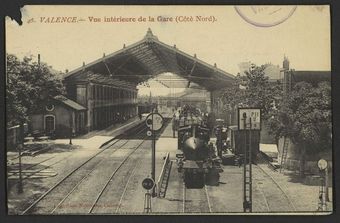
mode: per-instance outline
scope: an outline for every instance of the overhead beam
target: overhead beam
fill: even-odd
[[[105,60],[103,60],[103,62],[108,72],[108,75],[111,75],[112,74]]]
[[[113,75],[119,70],[122,68],[124,67],[122,66],[125,66],[132,58],[130,55],[125,61],[114,70],[111,74]]]

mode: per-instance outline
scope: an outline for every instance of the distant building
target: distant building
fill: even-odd
[[[279,81],[283,79],[283,75],[282,68],[279,67],[279,65],[274,65],[270,63],[268,63],[264,65],[265,67],[264,72],[267,77],[268,77],[270,82],[274,82]],[[250,62],[242,62],[238,64],[241,76],[244,76],[246,71],[249,71],[252,65],[252,63]]]
[[[264,70],[265,75],[269,78],[269,82],[271,82],[282,81],[283,77],[283,73],[281,67],[280,69],[279,65],[274,65],[270,63],[265,65],[266,68]]]
[[[284,75],[283,77],[284,95],[289,95],[289,94],[296,83],[301,82],[306,82],[312,84],[313,86],[317,86],[317,84],[324,81],[329,82],[331,82],[331,71],[309,71],[307,70],[299,71],[292,69],[290,69],[289,65],[289,61],[287,57],[285,57],[283,63],[283,69]]]
[[[242,62],[238,64],[239,69],[240,71],[240,75],[242,76],[243,74],[244,76],[246,71],[249,71],[250,68],[252,63],[249,61],[247,62]]]
[[[85,132],[85,118],[86,108],[72,100],[69,99],[63,96],[56,96],[50,100],[42,110],[41,112],[31,115],[30,120],[30,128],[33,133],[44,133],[48,135],[54,135],[58,137],[67,137],[71,135],[69,134],[77,135]]]
[[[158,104],[159,109],[163,111],[169,111],[171,114],[171,109],[181,107],[184,105],[191,105],[195,107],[200,108],[202,112],[210,112],[211,110],[210,105],[211,107],[210,100],[210,93],[204,90],[198,90],[189,88],[182,92],[180,92],[166,96],[159,97],[158,96],[157,101],[153,101]]]

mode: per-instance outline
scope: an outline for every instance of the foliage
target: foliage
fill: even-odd
[[[319,83],[317,87],[305,82],[300,82],[295,85],[289,96],[285,100],[284,107],[283,105],[280,111],[270,120],[271,128],[277,136],[287,136],[291,138],[294,143],[306,146],[307,149],[314,151],[318,151],[331,148],[331,133],[332,129],[331,120],[331,88],[330,83],[324,82]]]
[[[6,102],[7,124],[8,127],[19,124],[28,120],[28,116],[38,111],[43,108],[49,98],[63,93],[61,78],[53,73],[48,65],[43,63],[39,64],[35,62],[32,62],[32,57],[24,57],[23,60],[19,60],[15,55],[10,54],[6,54],[7,59],[6,68],[7,81],[6,86]]]
[[[232,87],[225,89],[222,100],[224,104],[224,109],[230,111],[236,109],[239,107],[258,107],[262,108],[262,115],[264,119],[268,119],[277,108],[278,104],[279,104],[282,90],[281,84],[278,82],[273,83],[269,83],[268,77],[264,74],[265,65],[259,66],[252,65],[249,71],[245,71],[245,77],[238,74],[232,86]]]
[[[262,119],[269,128],[270,132],[277,140],[282,136],[286,136],[291,138],[295,144],[299,144],[298,148],[306,148],[313,151],[318,151],[331,148],[331,89],[330,83],[324,82],[320,83],[316,86],[304,82],[300,82],[295,85],[290,93],[289,97],[284,98],[282,88],[282,84],[278,82],[276,83],[270,82],[264,73],[265,65],[259,66],[252,65],[249,72],[245,72],[245,76],[238,75],[230,88],[225,89],[222,99],[224,103],[224,109],[231,112],[239,107],[262,107]]]

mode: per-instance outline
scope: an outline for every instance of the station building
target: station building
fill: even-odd
[[[167,72],[176,74],[192,83],[203,87],[206,91],[210,92],[210,103],[214,102],[213,92],[219,89],[229,86],[234,78],[234,76],[220,69],[215,65],[208,64],[198,59],[196,55],[192,56],[180,51],[175,45],[172,47],[158,40],[157,36],[154,36],[150,28],[143,39],[135,43],[128,46],[124,44],[122,49],[98,59],[77,69],[67,73],[64,79],[68,98],[86,108],[85,123],[86,131],[90,131],[104,128],[116,122],[122,122],[139,114],[138,107],[142,107],[137,103],[138,84],[146,81]],[[207,100],[204,101],[206,107]]]
[[[86,123],[85,127],[87,131],[90,131],[107,127],[117,122],[122,122],[137,115],[137,90],[135,85],[123,80],[119,80],[111,77],[95,73],[91,71],[85,71],[77,75],[69,76],[64,79],[64,85],[65,83],[68,98],[72,99],[81,105],[87,108],[85,121]]]
[[[210,102],[210,107],[213,112],[214,108],[215,98],[217,90],[230,86],[235,76],[218,68],[216,64],[211,65],[197,58],[195,54],[192,56],[178,49],[176,45],[170,46],[158,40],[157,36],[154,36],[150,28],[145,35],[140,41],[127,46],[124,43],[122,49],[100,58],[88,64],[83,63],[83,65],[76,69],[66,73],[63,80],[67,93],[62,101],[53,98],[55,109],[46,113],[37,114],[31,118],[32,121],[33,131],[37,129],[47,132],[53,130],[56,132],[65,132],[65,129],[72,129],[72,132],[76,134],[104,128],[118,122],[123,122],[128,119],[138,115],[138,107],[146,107],[144,106],[138,106],[137,97],[138,90],[137,85],[164,73],[173,73],[187,80],[191,84],[197,84],[210,93],[210,100],[205,100],[205,104]],[[65,126],[68,128],[62,128],[59,126]]]
[[[45,107],[38,113],[30,115],[30,128],[33,134],[37,134],[44,133],[48,135],[54,135],[58,137],[67,137],[71,135],[76,135],[81,134],[86,132],[85,125],[86,111],[87,109],[85,107],[70,99],[60,95],[53,98],[49,100]]]

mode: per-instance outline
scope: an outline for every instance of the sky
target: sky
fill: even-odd
[[[37,53],[41,54],[41,60],[52,66],[54,69],[62,71],[75,69],[81,66],[83,62],[89,63],[103,56],[121,49],[123,44],[130,45],[142,39],[146,33],[147,29],[151,28],[153,33],[161,41],[172,46],[176,44],[177,48],[191,55],[196,54],[198,58],[212,65],[216,63],[218,67],[227,72],[236,75],[239,71],[238,63],[249,61],[259,65],[270,62],[281,67],[284,55],[288,56],[290,63],[290,67],[296,70],[331,70],[330,49],[330,15],[328,6],[299,6],[289,18],[280,24],[270,27],[261,27],[248,23],[238,14],[233,6],[42,6],[37,5],[22,7],[23,25],[19,26],[14,20],[6,17],[6,52],[15,54],[20,58],[31,54],[37,59]],[[157,21],[158,16],[177,18],[175,16],[190,17],[203,16],[207,17],[214,16],[216,22],[200,22],[192,21],[178,22],[165,22]],[[104,22],[104,17],[115,17],[143,18],[154,17],[156,22]],[[74,23],[46,23],[46,18],[70,16],[85,20]],[[89,17],[101,18],[101,22],[90,22]]]

